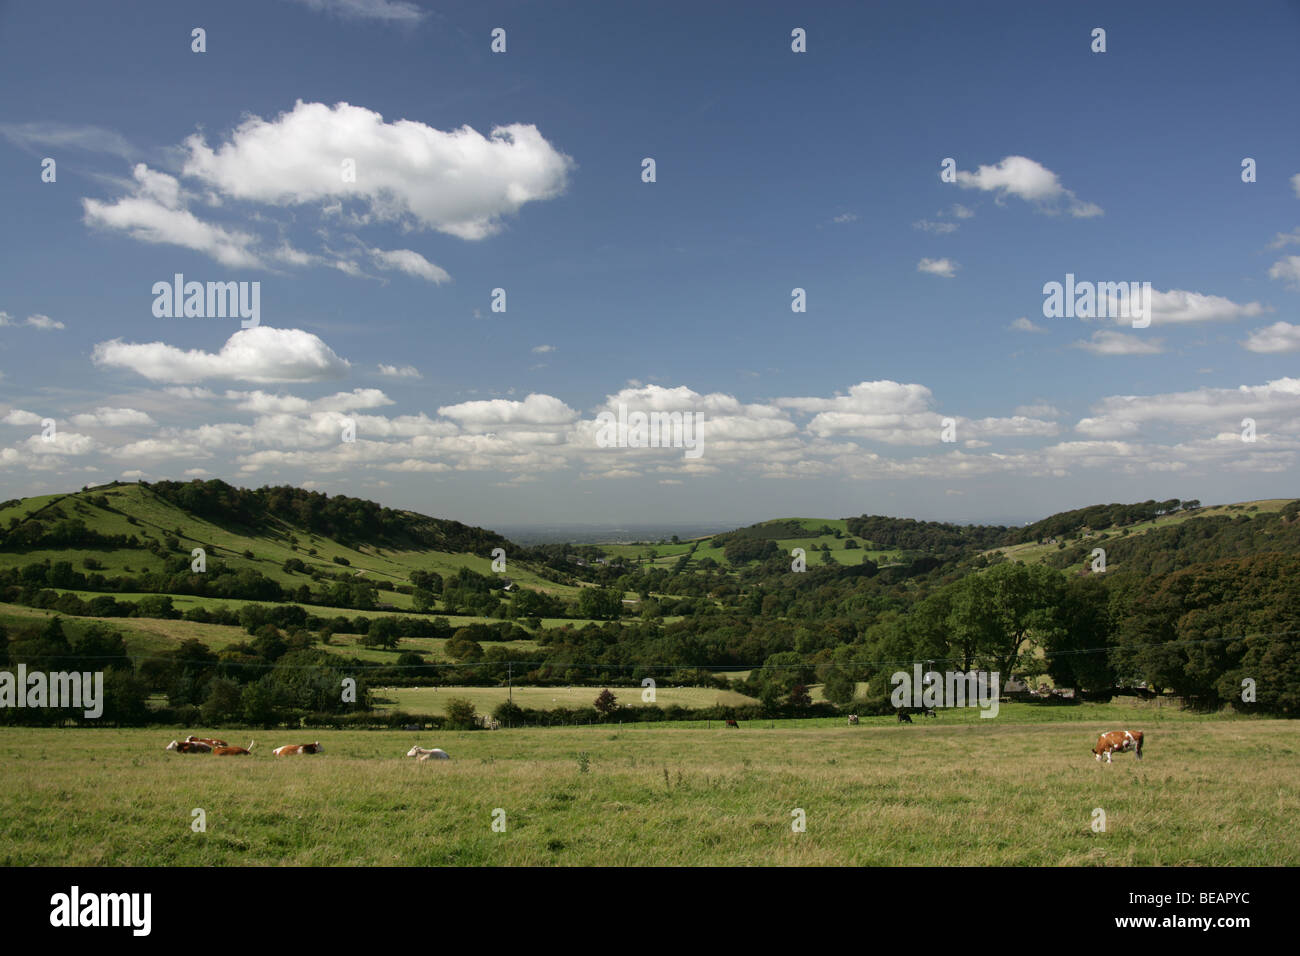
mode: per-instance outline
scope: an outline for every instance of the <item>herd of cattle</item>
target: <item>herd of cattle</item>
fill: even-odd
[[[226,741],[212,738],[203,738],[191,735],[182,741],[174,740],[166,746],[164,750],[180,753],[208,753],[218,756],[250,755],[256,741],[251,741],[247,748],[228,745]],[[273,755],[278,756],[320,754],[324,751],[319,741],[307,744],[292,744],[279,747],[272,751]],[[419,762],[431,760],[451,760],[449,753],[439,748],[422,748],[417,745],[408,750],[407,757],[416,757]]]
[[[1137,761],[1142,759],[1143,735],[1141,731],[1122,730],[1102,733],[1092,751],[1099,763],[1104,755],[1106,762],[1111,764],[1113,753],[1134,752]],[[246,748],[228,745],[225,741],[212,738],[202,738],[190,735],[183,741],[173,740],[163,749],[180,753],[210,753],[217,756],[251,755],[255,740]],[[319,741],[307,744],[290,744],[276,748],[271,752],[276,756],[317,754],[323,751]],[[407,753],[406,757],[416,757],[419,762],[431,760],[451,760],[450,756],[440,748],[422,748],[415,744]],[[905,709],[899,711],[899,722],[912,723]],[[857,726],[860,722],[858,715],[852,714],[848,716],[849,726]],[[726,719],[725,727],[739,729],[739,723],[734,719]],[[932,710],[919,710],[930,716],[936,716]]]
[[[210,753],[217,756],[250,755],[256,741],[251,741],[247,748],[229,745],[225,741],[212,738],[202,738],[191,735],[183,741],[173,740],[163,749],[180,753]],[[319,742],[308,744],[294,744],[281,746],[272,751],[273,755],[278,756],[322,753],[322,748]]]

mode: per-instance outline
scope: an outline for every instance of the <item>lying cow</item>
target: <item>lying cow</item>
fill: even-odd
[[[859,718],[857,714],[852,714],[848,716],[848,724],[851,726],[855,726],[859,724]]]
[[[290,755],[313,754],[322,753],[322,748],[318,741],[310,744],[286,745],[282,746],[273,750],[273,755],[278,756]]]
[[[165,751],[174,751],[178,753],[211,753],[213,748],[209,744],[198,741],[178,741],[174,740],[165,747]]]
[[[185,742],[190,743],[202,743],[214,748],[229,746],[225,741],[212,738],[201,738],[191,735],[186,738]]]
[[[444,751],[438,748],[427,749],[421,748],[417,745],[412,747],[408,752],[406,756],[411,757],[417,757],[420,762],[431,760],[451,760],[450,756]]]
[[[933,708],[927,708],[923,707],[917,708],[912,708],[902,707],[898,709],[898,719],[900,723],[912,723],[911,718],[913,714],[922,716],[937,717]]]
[[[1104,753],[1107,763],[1112,763],[1112,753],[1117,752],[1133,751],[1137,760],[1142,760],[1143,733],[1124,730],[1104,733],[1099,736],[1097,743],[1092,750],[1099,763]]]
[[[251,751],[256,741],[251,741],[247,749],[236,746],[221,746],[214,749],[213,752],[214,756],[239,755],[251,755]]]

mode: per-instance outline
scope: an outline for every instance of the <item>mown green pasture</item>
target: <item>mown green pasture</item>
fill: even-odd
[[[734,731],[653,724],[474,732],[240,731],[239,744],[258,739],[252,757],[181,756],[162,750],[172,737],[221,729],[0,729],[0,865],[1009,865],[1300,865],[1294,822],[1300,807],[1300,741],[1294,721],[1172,718],[1149,726],[1145,761],[1121,754],[1112,765],[1097,765],[1089,751],[1097,733],[1116,726],[1110,718],[1081,720],[1074,716],[1035,724],[978,719],[895,726],[880,720],[849,728],[838,721],[753,723]],[[274,758],[273,746],[320,739],[325,752],[314,757]],[[418,763],[403,756],[412,743],[448,750],[452,761]],[[206,832],[190,828],[196,807],[206,814]]]

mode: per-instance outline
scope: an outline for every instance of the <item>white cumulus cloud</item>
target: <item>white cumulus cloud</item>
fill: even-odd
[[[932,259],[923,257],[917,265],[917,271],[949,278],[953,277],[958,266],[948,258]]]
[[[493,128],[487,137],[468,126],[446,132],[409,119],[386,123],[378,112],[343,102],[334,106],[298,101],[292,110],[268,121],[254,115],[239,125],[228,140],[213,150],[199,133],[186,139],[185,175],[197,177],[227,196],[277,205],[313,204],[353,198],[363,203],[370,217],[436,230],[467,240],[481,239],[498,231],[503,217],[517,212],[525,203],[557,197],[564,189],[573,161],[550,144],[534,125],[519,123]],[[346,181],[341,171],[346,160],[355,163],[355,181]]]
[[[134,193],[110,203],[88,198],[82,200],[87,225],[123,231],[140,241],[181,246],[209,255],[224,265],[235,267],[257,266],[260,260],[252,249],[258,241],[254,235],[236,230],[229,230],[201,220],[185,208],[179,181],[174,177],[151,170],[143,164],[138,164],[132,172],[137,182]]]
[[[1242,345],[1247,350],[1259,353],[1275,353],[1300,351],[1300,326],[1281,321],[1269,326],[1252,331]]]
[[[96,344],[92,360],[99,365],[130,369],[153,381],[173,383],[192,383],[208,379],[232,379],[258,383],[319,381],[344,376],[350,365],[314,334],[298,329],[282,329],[258,326],[236,331],[216,354],[197,349],[184,350],[162,342],[132,344],[116,339]]]
[[[957,170],[956,179],[959,186],[995,193],[1000,201],[1011,196],[1048,208],[1064,201],[1072,217],[1087,218],[1103,214],[1103,210],[1095,204],[1078,200],[1074,193],[1064,187],[1056,174],[1039,163],[1027,157],[1012,155],[992,165],[982,165],[974,172]]]

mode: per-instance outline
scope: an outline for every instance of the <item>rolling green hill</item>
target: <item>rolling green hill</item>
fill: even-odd
[[[239,489],[221,482],[121,483],[0,503],[0,655],[11,661],[95,653],[106,641],[132,660],[152,696],[187,705],[243,695],[243,713],[264,712],[263,676],[275,672],[275,691],[308,713],[324,699],[292,675],[345,665],[385,684],[502,686],[628,684],[652,675],[666,686],[697,686],[710,702],[729,686],[765,711],[861,703],[882,662],[918,655],[989,662],[1003,671],[1103,690],[1151,680],[1209,702],[1233,697],[1227,661],[1283,652],[1296,617],[1288,591],[1271,586],[1300,556],[1300,501],[1277,499],[1203,507],[1197,501],[1097,505],[1053,515],[1027,527],[971,526],[879,516],[773,519],[723,533],[668,543],[516,545],[491,531],[361,500],[285,488]],[[1188,653],[1173,664],[1143,648],[1179,637],[1197,646],[1247,626],[1274,645],[1242,646],[1205,669]],[[1262,598],[1220,602],[1210,609],[1223,621],[1202,633],[1201,618],[1182,612],[1203,598],[1183,580],[1214,580],[1217,587],[1256,588]],[[1016,588],[1037,616],[1009,631],[994,600]],[[1086,575],[1095,547],[1107,551],[1107,575]],[[1270,707],[1285,712],[1290,691],[1270,689]],[[506,554],[506,572],[492,569],[497,547]],[[803,549],[807,566],[791,567],[794,550]],[[190,566],[197,548],[203,552],[203,570]],[[1015,645],[996,643],[1014,630]],[[240,689],[216,687],[232,677]]]
[[[233,570],[252,569],[286,587],[298,587],[313,570],[336,576],[346,569],[355,577],[405,586],[414,570],[433,571],[446,577],[466,568],[480,574],[491,574],[493,546],[506,549],[508,576],[524,587],[571,596],[577,589],[545,580],[527,566],[510,566],[509,554],[521,550],[495,533],[414,513],[385,510],[385,522],[375,522],[373,536],[367,537],[366,525],[349,529],[345,541],[312,530],[312,525],[329,523],[309,516],[300,524],[288,508],[240,506],[217,498],[195,499],[202,514],[184,508],[184,486],[116,483],[67,494],[55,494],[6,502],[0,509],[0,569],[42,561],[69,561],[82,568],[87,558],[100,564],[104,573],[164,572],[168,557],[190,556],[193,548],[205,548],[208,560],[219,560]],[[78,544],[63,544],[58,530],[78,521],[87,532]],[[402,610],[411,608],[411,595],[387,590],[387,602]],[[362,501],[358,512],[368,519],[379,507]],[[285,570],[284,563],[292,558],[301,561],[307,571]],[[409,522],[411,534],[393,533],[392,523]],[[97,539],[135,539],[135,544],[98,543]],[[234,495],[243,491],[219,482],[197,483],[225,488]],[[478,545],[473,552],[439,546]]]
[[[1093,548],[1102,547],[1107,551],[1107,568],[1121,567],[1123,555],[1136,551],[1136,542],[1123,540],[1140,536],[1151,536],[1145,551],[1178,551],[1184,542],[1154,532],[1164,532],[1190,523],[1204,530],[1207,538],[1229,521],[1248,522],[1254,518],[1278,515],[1294,503],[1292,499],[1265,499],[1182,510],[1132,522],[1093,527],[1073,525],[1069,531],[1049,532],[1056,515],[1034,525],[1042,537],[1002,546],[983,552],[985,558],[999,557],[1027,563],[1047,563],[1061,568],[1072,562],[1082,564]],[[1063,513],[1076,516],[1081,512]],[[1250,547],[1241,553],[1251,553]],[[1256,544],[1267,544],[1262,539]]]

